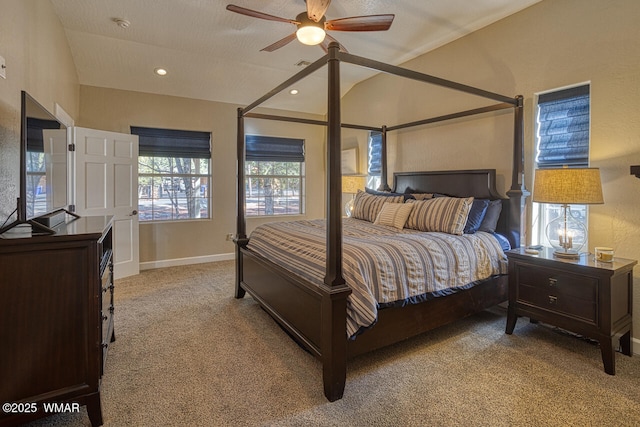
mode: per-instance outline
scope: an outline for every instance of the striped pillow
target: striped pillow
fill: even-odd
[[[414,206],[413,204],[399,203],[385,203],[376,218],[374,224],[390,226],[402,230]]]
[[[355,197],[354,202],[353,218],[365,220],[373,223],[385,203],[403,203],[403,196],[375,196],[359,190]]]
[[[462,235],[473,200],[473,197],[465,198],[440,197],[422,201],[412,200],[406,202],[416,205],[409,215],[406,226],[408,228],[423,231],[441,232],[458,235]]]

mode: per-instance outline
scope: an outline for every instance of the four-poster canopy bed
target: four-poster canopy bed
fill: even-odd
[[[386,134],[391,131],[500,110],[514,109],[514,125],[512,182],[507,198],[502,198],[496,189],[496,175],[494,169],[480,170],[425,172],[402,172],[394,174],[393,191],[399,193],[440,193],[451,197],[483,199],[501,202],[502,208],[495,232],[507,237],[511,247],[519,247],[523,207],[527,193],[523,181],[523,107],[521,95],[513,98],[342,52],[336,43],[332,43],[327,54],[244,109],[238,109],[237,142],[238,171],[237,176],[236,298],[241,298],[248,292],[294,339],[322,362],[325,395],[330,402],[340,399],[344,391],[348,358],[400,341],[493,306],[507,300],[507,275],[493,272],[488,278],[467,284],[452,291],[443,291],[448,296],[433,298],[411,297],[412,301],[427,300],[416,304],[381,304],[373,324],[348,337],[347,325],[351,320],[351,308],[354,304],[352,283],[347,283],[343,274],[343,262],[350,263],[353,250],[346,245],[346,240],[354,238],[350,230],[343,246],[343,227],[342,208],[341,179],[341,128],[380,131],[382,135],[382,188],[388,191],[386,156]],[[315,280],[304,275],[305,266],[296,266],[303,274],[297,274],[251,246],[252,239],[247,238],[245,215],[245,139],[244,118],[286,121],[327,127],[327,189],[326,220],[322,221],[324,237],[321,258],[323,269],[320,279]],[[340,98],[340,62],[362,66],[394,75],[479,96],[499,103],[488,106],[399,125],[375,127],[341,123]],[[253,113],[253,109],[281,91],[324,66],[328,65],[328,101],[327,122]],[[402,235],[417,236],[413,231],[400,230]]]

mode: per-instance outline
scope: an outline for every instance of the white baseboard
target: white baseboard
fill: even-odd
[[[144,262],[140,263],[140,271],[166,267],[180,266],[187,265],[220,261],[232,260],[235,259],[235,253],[228,253],[226,254],[221,254],[204,256],[183,258],[163,260]]]

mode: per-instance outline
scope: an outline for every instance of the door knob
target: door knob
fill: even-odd
[[[138,211],[137,210],[133,210],[129,216],[134,216],[138,214]]]

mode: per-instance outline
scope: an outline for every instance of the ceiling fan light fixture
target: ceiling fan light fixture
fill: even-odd
[[[317,45],[323,42],[325,38],[326,33],[323,29],[317,26],[311,25],[305,26],[300,26],[296,32],[297,39],[302,43],[306,45]]]

